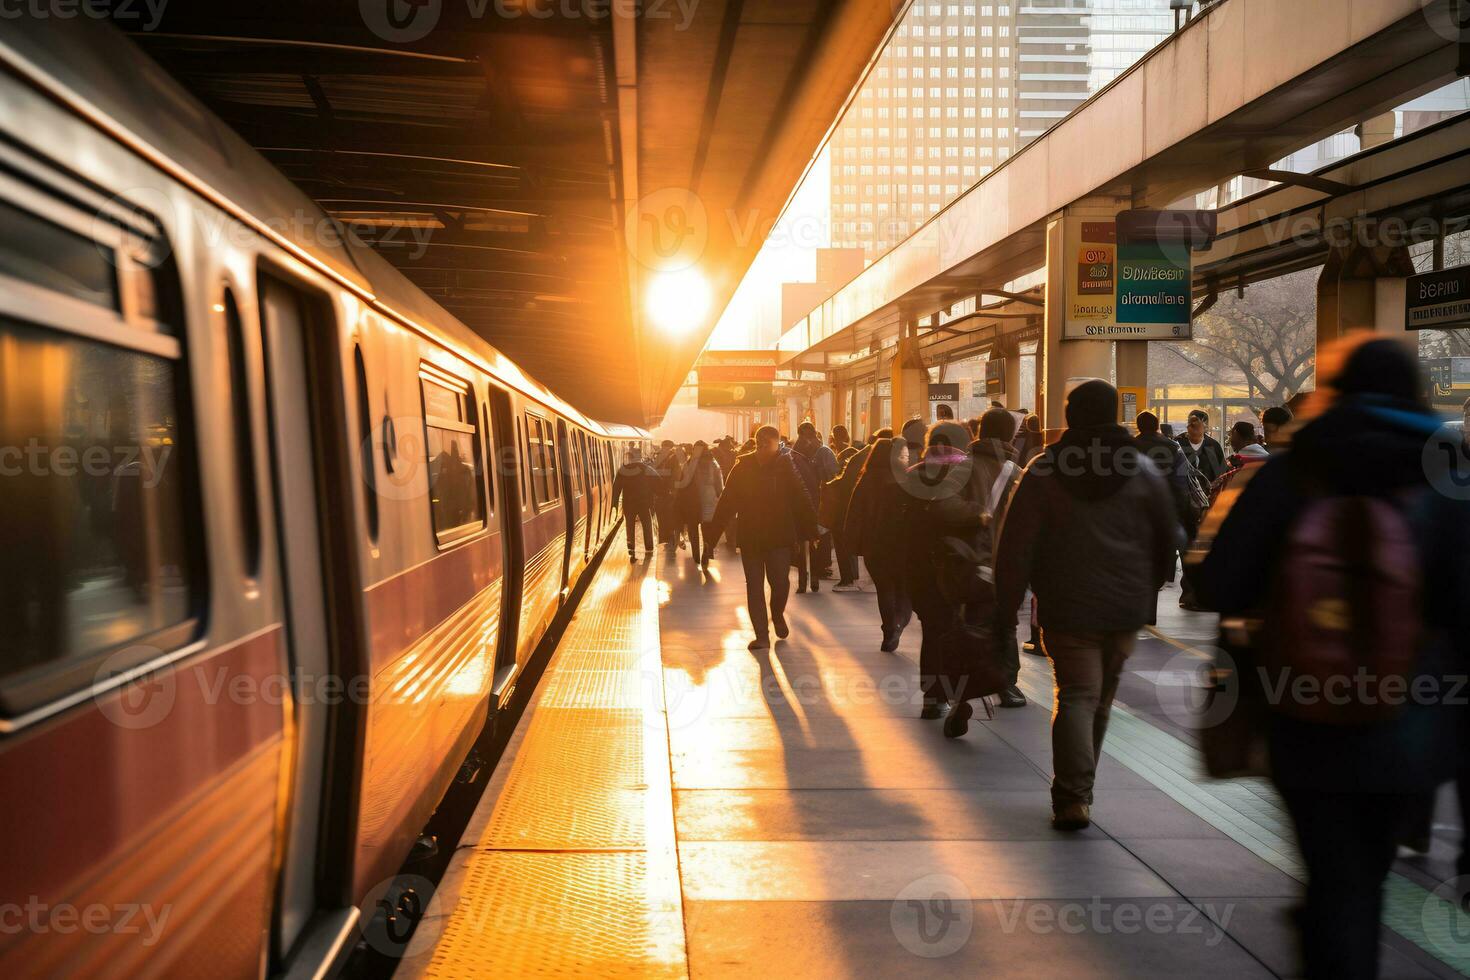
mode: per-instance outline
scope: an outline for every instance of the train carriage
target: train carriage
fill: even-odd
[[[22,471],[0,481],[0,586],[8,622],[0,660],[0,785],[27,800],[5,806],[0,902],[167,908],[147,945],[133,933],[0,933],[0,968],[11,974],[249,975],[317,971],[338,961],[359,936],[357,922],[377,885],[391,878],[615,523],[609,503],[612,442],[646,439],[646,432],[591,420],[532,380],[367,249],[356,246],[314,204],[119,36],[90,24],[59,32],[22,18],[0,36],[0,446],[25,448]]]

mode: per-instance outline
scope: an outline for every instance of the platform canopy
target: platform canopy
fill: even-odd
[[[353,225],[410,279],[550,387],[596,418],[652,425],[661,416],[768,231],[901,7],[890,0],[267,0],[249,4],[178,3],[133,36],[139,44],[333,215]],[[677,240],[676,262],[708,284],[708,310],[698,321],[673,332],[646,322],[644,297]]]

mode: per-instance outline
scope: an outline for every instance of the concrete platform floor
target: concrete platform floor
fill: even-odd
[[[1279,804],[1257,781],[1215,783],[1202,777],[1179,697],[1194,645],[1212,636],[1211,619],[1179,613],[1172,594],[1163,598],[1164,633],[1143,638],[1100,764],[1093,827],[1073,835],[1050,829],[1050,672],[1044,658],[1023,655],[1023,683],[1032,703],[973,723],[965,739],[946,741],[939,722],[918,720],[917,620],[896,654],[882,654],[873,592],[793,594],[787,613],[793,635],[767,651],[751,654],[739,558],[722,545],[708,574],[698,571],[685,551],[630,565],[621,553],[608,557],[586,602],[642,599],[641,656],[589,669],[585,658],[607,645],[608,627],[577,628],[594,610],[580,611],[518,733],[517,761],[500,767],[435,904],[436,922],[399,974],[619,973],[628,975],[886,977],[984,971],[1000,977],[1291,977],[1301,973],[1290,924],[1302,879]],[[639,813],[633,840],[590,841],[576,813],[536,811],[534,844],[517,843],[525,828],[510,827],[519,786],[558,766],[552,735],[571,746],[568,718],[602,739],[628,740],[644,767],[637,785],[608,783],[570,767],[591,810],[627,805]],[[1461,951],[1433,929],[1426,890],[1396,875],[1393,928],[1382,932],[1383,977],[1455,977]],[[528,851],[576,876],[602,859],[603,894],[540,884],[515,869]],[[556,944],[558,931],[578,937],[563,955],[505,955],[514,946]],[[579,688],[604,694],[568,701],[568,672],[604,672]],[[608,726],[607,710],[635,713],[642,723]],[[577,811],[576,793],[562,793],[560,811]],[[608,917],[633,896],[638,914]],[[601,928],[609,941],[588,941]]]

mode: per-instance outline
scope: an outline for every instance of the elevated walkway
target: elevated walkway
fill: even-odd
[[[1301,896],[1301,875],[1283,812],[1267,785],[1250,781],[1215,783],[1203,778],[1180,705],[1188,669],[1212,631],[1208,618],[1174,613],[1130,661],[1100,769],[1093,828],[1067,836],[1049,828],[1050,674],[1044,658],[1023,655],[1022,686],[1033,703],[972,724],[969,736],[953,743],[918,715],[916,622],[896,655],[881,654],[872,592],[791,596],[792,636],[767,653],[749,654],[743,580],[735,554],[722,546],[708,577],[694,569],[687,551],[631,565],[621,553],[606,559],[526,714],[397,976],[897,976],[982,969],[998,977],[1294,976],[1301,972],[1288,915]],[[1447,931],[1428,875],[1403,866],[1391,879],[1381,957],[1385,977],[1450,977],[1470,969],[1470,950]],[[1453,834],[1436,841],[1429,873],[1453,865]],[[1160,609],[1172,611],[1178,593],[1165,593]]]

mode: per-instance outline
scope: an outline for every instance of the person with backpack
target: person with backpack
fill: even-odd
[[[770,649],[769,630],[773,626],[778,639],[785,639],[790,633],[783,615],[789,593],[793,546],[816,536],[817,524],[810,497],[795,470],[790,453],[783,452],[778,431],[767,424],[756,431],[754,451],[738,457],[721,494],[711,523],[717,533],[738,517],[737,540],[747,587],[747,607],[755,636],[748,648],[753,651]],[[770,583],[769,616],[766,595],[766,583]]]
[[[660,476],[635,450],[629,450],[613,482],[611,502],[613,508],[617,508],[621,500],[624,519],[629,560],[636,560],[635,539],[635,523],[641,522],[645,557],[651,557],[654,549],[652,528],[653,510],[660,488]]]
[[[951,666],[949,673],[957,691],[943,727],[946,738],[960,738],[967,732],[973,701],[994,694],[1003,708],[1024,708],[1027,699],[1017,686],[1020,666],[1014,617],[999,616],[993,588],[994,535],[1021,474],[1013,441],[1019,420],[1005,409],[991,409],[979,420],[976,440],[968,447],[972,462],[969,485],[960,494],[936,505],[951,527],[967,529],[979,576],[965,605],[967,649],[948,653],[961,653],[960,666]]]
[[[994,575],[998,608],[1012,624],[1028,584],[1036,594],[1042,646],[1053,666],[1058,700],[1052,722],[1054,828],[1073,832],[1089,826],[1095,772],[1120,675],[1141,627],[1155,622],[1157,597],[1183,538],[1165,480],[1134,444],[1127,430],[1117,423],[1120,396],[1106,381],[1092,380],[1079,385],[1066,397],[1066,432],[1025,469],[999,528]]]
[[[922,628],[919,666],[922,691],[921,719],[934,720],[943,716],[943,708],[955,692],[945,688],[951,682],[945,670],[944,637],[963,626],[964,599],[942,589],[938,570],[946,538],[971,538],[977,529],[970,522],[969,508],[959,507],[953,499],[969,488],[973,466],[967,448],[970,442],[968,429],[955,421],[937,422],[928,430],[923,458],[909,467],[903,487],[909,496],[904,509],[904,584]]]
[[[1338,342],[1318,353],[1317,415],[1293,433],[1290,448],[1263,463],[1238,495],[1194,575],[1201,601],[1225,617],[1261,616],[1260,660],[1267,697],[1267,739],[1270,773],[1292,819],[1308,875],[1306,901],[1298,921],[1309,980],[1375,977],[1384,885],[1395,857],[1398,834],[1417,800],[1453,776],[1470,740],[1463,697],[1453,700],[1449,678],[1465,676],[1470,652],[1470,502],[1437,491],[1425,464],[1443,431],[1423,401],[1417,359],[1401,342],[1366,334]]]
[[[881,621],[882,634],[880,649],[888,654],[896,651],[902,634],[912,618],[912,609],[904,580],[904,510],[908,499],[903,483],[908,465],[907,442],[893,437],[892,428],[879,429],[873,444],[848,465],[862,465],[845,518],[844,532],[855,555],[861,556],[874,585]]]

